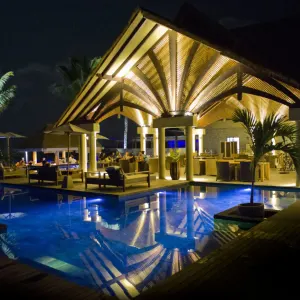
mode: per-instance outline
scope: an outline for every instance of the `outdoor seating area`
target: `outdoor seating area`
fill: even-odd
[[[106,188],[106,186],[114,186],[121,187],[124,193],[127,186],[131,184],[142,183],[147,183],[147,185],[150,189],[150,172],[148,171],[137,172],[129,173],[125,173],[122,168],[118,167],[107,167],[105,173],[101,174],[100,172],[85,172],[85,186],[87,190],[89,184],[95,184],[99,186],[99,190],[103,187]]]
[[[247,159],[238,158],[232,159],[234,158],[219,159],[216,157],[205,157],[201,156],[199,157],[194,157],[193,161],[194,167],[194,175],[200,175],[216,176],[216,180],[227,181],[239,181],[243,182],[247,181],[251,182],[251,160]],[[256,181],[261,181],[270,180],[270,163],[265,161],[260,161],[256,170],[256,176],[255,174]]]

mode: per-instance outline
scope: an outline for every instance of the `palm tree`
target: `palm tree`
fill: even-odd
[[[9,79],[14,76],[14,73],[10,71],[10,72],[5,73],[0,79],[0,113],[1,113],[5,110],[11,99],[15,96],[16,86],[14,85],[8,87],[6,86]]]
[[[252,176],[252,180],[250,202],[252,205],[254,202],[253,195],[255,179],[255,170],[260,159],[266,154],[274,150],[277,151],[282,151],[289,154],[295,166],[296,170],[298,170],[300,163],[300,149],[296,142],[298,130],[295,124],[287,119],[285,116],[281,116],[273,113],[265,117],[263,121],[258,120],[250,110],[244,109],[236,109],[233,115],[232,120],[233,122],[242,124],[251,140],[251,148],[253,152],[253,158],[251,166]],[[281,137],[282,141],[273,145],[272,140],[277,137]]]
[[[60,83],[54,83],[50,88],[52,93],[59,96],[66,97],[66,101],[70,101],[74,99],[81,89],[90,75],[94,70],[102,58],[96,57],[90,60],[88,58],[84,57],[80,59],[72,57],[73,58],[69,58],[67,65],[57,65],[56,69],[60,76]]]

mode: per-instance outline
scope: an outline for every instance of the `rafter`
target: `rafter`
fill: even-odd
[[[236,73],[238,68],[238,65],[235,65],[235,66],[231,68],[226,71],[221,75],[217,77],[203,90],[199,92],[196,96],[194,101],[200,97],[201,95],[201,99],[206,99],[208,95],[210,92],[224,81]],[[199,106],[198,104],[196,104],[193,109],[194,111],[196,107],[200,107]],[[238,89],[236,89],[236,94],[238,91]],[[201,102],[200,105],[200,106],[202,106]],[[204,104],[208,102],[206,100],[206,102]]]
[[[173,31],[174,30],[169,30],[169,53],[170,57],[169,61],[170,65],[170,74],[171,80],[170,84],[171,88],[171,95],[169,95],[169,107],[171,111],[179,110],[178,104],[177,101],[177,32]]]
[[[190,71],[191,65],[195,55],[199,47],[199,46],[198,42],[193,42],[193,44],[189,52],[189,54],[186,61],[179,86],[178,97],[179,102],[181,102],[183,95],[184,86],[185,84]]]
[[[140,106],[127,101],[124,101],[123,105],[127,107],[135,108],[136,109],[144,112],[153,116],[154,117],[158,117],[154,113],[146,108]],[[101,119],[104,115],[117,108],[120,106],[120,101],[116,103],[115,103],[107,108],[99,114],[96,119],[97,120]]]
[[[269,84],[275,88],[279,91],[283,93],[295,102],[298,103],[300,102],[300,99],[287,88],[280,83],[274,79],[263,74],[255,71],[249,68],[244,68],[244,72],[259,79]]]
[[[203,78],[214,64],[220,56],[220,55],[221,54],[217,53],[211,57],[205,64],[202,69],[202,70],[198,76],[198,77],[194,83],[187,96],[184,104],[182,109],[185,110],[187,105],[190,101],[191,98],[195,92],[196,89],[198,85],[199,85]]]
[[[153,51],[150,51],[148,55],[154,66],[155,67],[158,74],[164,91],[167,101],[167,103],[170,103],[170,99],[171,97],[169,91],[167,82],[166,78],[165,73],[162,66],[160,62],[157,58]],[[170,108],[171,107],[168,107],[168,111]]]
[[[96,118],[97,116],[100,112],[104,105],[106,105],[110,100],[115,98],[120,92],[120,88],[121,88],[120,84],[117,84],[101,99],[101,101],[96,104],[91,110],[92,111],[98,106],[97,110],[94,112],[93,117],[94,119],[94,115]]]
[[[253,88],[243,86],[242,88],[242,92],[245,93],[254,95],[259,96],[264,98],[273,100],[277,102],[287,106],[292,107],[293,105],[292,103],[288,103],[288,102],[280,98],[269,93],[263,91],[257,90]]]
[[[166,115],[168,112],[168,111],[163,102],[160,96],[150,81],[145,75],[139,68],[136,67],[132,69],[133,73],[142,81],[144,82],[144,83],[147,87],[152,93],[159,103],[160,104],[163,111]]]
[[[242,99],[242,94],[243,78],[243,68],[239,63],[239,66],[237,70],[237,87],[238,91],[237,92],[237,98],[240,102]]]
[[[222,100],[237,93],[239,88],[235,87],[223,92],[202,104],[195,113],[199,113],[202,111],[200,110],[205,110],[208,106],[212,105],[217,102]]]
[[[138,98],[142,100],[148,105],[150,106],[153,105],[156,107],[158,111],[161,111],[163,109],[156,104],[158,103],[153,102],[152,99],[148,98],[143,95],[137,90],[131,86],[127,85],[124,82],[123,90],[128,92],[132,94]]]

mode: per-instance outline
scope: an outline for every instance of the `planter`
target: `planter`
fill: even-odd
[[[171,162],[170,165],[170,175],[173,181],[174,180],[179,180],[180,176],[180,165],[179,161],[177,162]]]
[[[238,204],[238,211],[241,216],[256,218],[264,218],[264,204],[262,203],[252,203],[254,204],[248,203]]]

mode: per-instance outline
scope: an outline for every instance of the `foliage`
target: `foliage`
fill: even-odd
[[[101,59],[100,57],[96,57],[90,60],[88,58],[84,57],[80,59],[72,57],[73,58],[69,58],[67,65],[59,65],[55,68],[60,76],[60,83],[54,83],[50,88],[51,92],[56,95],[66,98],[66,100],[70,101],[74,99],[81,89],[91,74],[99,63]]]
[[[296,139],[298,132],[296,125],[292,122],[288,120],[285,116],[277,115],[273,113],[268,116],[267,115],[263,121],[258,120],[250,110],[244,109],[236,109],[233,115],[232,120],[233,122],[242,124],[251,141],[251,148],[253,152],[252,169],[252,185],[250,201],[253,204],[253,190],[255,179],[255,170],[260,159],[266,154],[274,150],[278,151],[282,151],[290,155],[297,170],[300,164],[300,153],[298,145],[296,143]],[[281,142],[277,142],[274,146],[272,140],[279,137],[283,138]]]
[[[10,78],[14,76],[14,73],[12,72],[7,72],[1,77],[0,78],[0,113],[2,113],[6,108],[10,101],[15,95],[16,90],[16,86],[14,85],[7,87],[6,85]]]
[[[178,162],[180,158],[180,153],[179,149],[175,148],[173,149],[171,149],[170,154],[171,159],[172,157],[172,162]]]
[[[9,258],[15,260],[17,259],[16,255],[15,255],[13,250],[16,248],[17,243],[16,239],[16,235],[13,233],[3,233],[1,234],[0,235],[0,253],[2,252]]]

